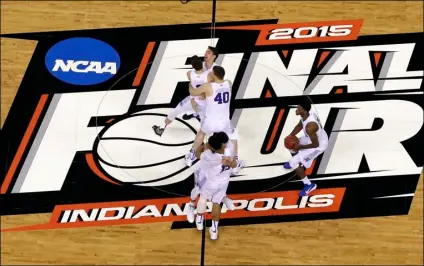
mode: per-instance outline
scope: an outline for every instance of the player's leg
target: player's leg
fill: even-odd
[[[192,97],[188,96],[180,102],[174,109],[172,109],[168,115],[165,120],[164,125],[162,128],[159,126],[155,125],[152,127],[155,133],[159,136],[161,136],[165,130],[168,125],[174,121],[177,116],[182,113],[188,111],[193,111],[193,109],[190,101]]]
[[[195,112],[194,110],[189,110],[191,111],[186,111],[184,115],[181,117],[185,120],[188,120],[193,118],[196,117],[200,119],[203,119],[201,118],[202,116],[201,111],[199,110],[199,112]],[[203,101],[196,101],[198,105],[199,109],[201,108],[201,105],[205,106],[206,103]]]
[[[215,203],[213,203],[212,212],[212,225],[209,229],[210,237],[212,240],[216,240],[218,237],[218,227],[221,211],[221,204]]]
[[[197,206],[196,222],[196,226],[197,230],[202,231],[204,227],[204,213],[206,212],[207,206],[207,198],[204,196],[203,196],[201,192],[200,197]]]
[[[200,195],[199,200],[197,204],[196,225],[196,227],[199,231],[203,230],[204,224],[204,215],[206,211],[207,207],[207,202],[212,199],[212,195],[214,195],[217,191],[218,187],[210,182],[205,178],[205,181],[200,188]]]
[[[303,156],[307,155],[309,151],[305,150],[297,151],[289,150],[292,156],[291,160],[283,165],[285,169],[295,169],[294,171],[297,176],[304,184],[304,188],[300,191],[299,195],[302,196],[308,195],[312,191],[316,189],[317,185],[312,183],[308,178],[305,173],[305,169],[311,167],[311,162],[306,162],[303,157]],[[299,145],[306,145],[310,143],[310,139],[305,136],[299,137]]]
[[[229,198],[227,194],[226,194],[230,180],[228,180],[227,185],[225,188],[225,194],[223,198],[222,202],[226,205],[227,209],[231,210],[231,211],[235,210],[235,206],[231,198]]]
[[[196,135],[192,147],[189,152],[185,157],[186,165],[190,167],[197,158],[196,157],[195,153],[197,149],[199,149],[202,144],[203,144],[206,133],[204,132],[200,129]]]
[[[198,166],[194,172],[194,178],[195,184],[190,194],[190,200],[188,208],[187,217],[187,219],[189,223],[193,223],[194,221],[195,213],[194,215],[195,206],[195,202],[200,194],[201,190],[201,188],[205,182],[206,178],[204,174]]]
[[[211,130],[212,128],[210,124],[211,122],[206,119],[203,119],[201,123],[201,127],[196,135],[191,149],[188,154],[187,153],[185,157],[186,165],[190,167],[196,159],[195,153],[197,149],[201,148],[200,147],[204,142],[204,140],[206,136],[206,134],[210,135],[214,132],[220,132],[218,131],[213,131]]]
[[[308,178],[305,173],[305,169],[307,169],[311,167],[313,160],[317,158],[321,153],[322,155],[323,150],[318,148],[314,148],[316,149],[311,149],[301,150],[294,156],[293,156],[289,162],[284,164],[284,168],[291,169],[295,168],[294,173],[300,178],[304,185],[304,188],[300,191],[299,196],[305,196],[317,188],[317,185],[311,182]]]
[[[229,138],[233,145],[233,152],[232,157],[234,157],[237,162],[237,167],[231,169],[231,175],[235,175],[239,173],[241,169],[245,167],[245,161],[241,160],[238,159],[238,133],[236,129],[231,126],[230,129],[226,132],[229,137]],[[229,210],[234,210],[235,206],[232,200],[226,195],[224,196],[223,202]],[[226,188],[225,191],[227,190]]]
[[[231,173],[234,175],[238,174],[241,169],[245,167],[245,161],[241,160],[239,160],[238,153],[238,133],[237,129],[232,126],[230,122],[230,125],[226,128],[225,132],[228,136],[233,145],[233,156],[237,162],[237,167],[231,169]]]
[[[218,186],[218,187],[216,192],[212,195],[211,200],[213,204],[212,211],[212,225],[209,229],[210,237],[212,240],[216,240],[218,237],[218,226],[220,218],[221,212],[221,203],[223,200],[226,194],[226,190],[228,186],[228,183],[223,183]]]

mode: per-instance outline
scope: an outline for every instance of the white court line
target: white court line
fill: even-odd
[[[379,172],[369,173],[351,174],[347,175],[335,176],[328,177],[314,178],[310,178],[311,182],[313,180],[333,180],[342,179],[363,178],[370,178],[379,177],[396,176],[396,175],[400,176],[409,175],[420,174],[422,170],[422,167],[418,167],[414,169],[403,169],[395,171],[389,170]],[[291,182],[303,182],[299,179],[298,179],[290,181]]]
[[[374,199],[378,199],[391,198],[406,197],[413,197],[414,195],[414,193],[410,193],[406,194],[402,194],[387,196],[377,197],[372,198]]]
[[[424,92],[422,91],[418,91],[420,92],[408,92],[400,93],[402,92],[386,93],[377,93],[374,95],[409,95],[424,94]]]

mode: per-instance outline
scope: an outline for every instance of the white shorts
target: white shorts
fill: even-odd
[[[328,145],[328,143],[320,143],[321,146],[317,148],[299,150],[299,151],[296,155],[292,157],[289,163],[292,168],[297,168],[298,166],[302,166],[306,168],[306,169],[311,167],[313,160],[315,159],[325,151]],[[299,144],[302,145],[306,145],[311,143],[310,139],[305,136],[303,136],[299,138]]]
[[[216,204],[220,204],[226,196],[226,192],[229,184],[229,180],[224,182],[212,182],[208,180],[205,178],[200,187],[200,195],[204,198]]]
[[[238,140],[238,134],[237,130],[233,127],[230,121],[226,122],[208,121],[207,117],[202,121],[201,125],[201,129],[206,135],[210,136],[214,133],[219,132],[225,132],[228,136],[230,140]]]
[[[206,177],[204,173],[201,169],[198,164],[195,166],[194,175],[195,187],[198,187],[200,189],[201,186],[205,183],[206,179]]]
[[[191,104],[191,96],[188,96],[184,99],[169,113],[167,118],[172,121],[179,115],[183,113],[195,113],[195,112]],[[203,122],[206,105],[206,102],[204,101],[199,100],[195,100],[198,106],[199,110],[198,114],[201,120]]]

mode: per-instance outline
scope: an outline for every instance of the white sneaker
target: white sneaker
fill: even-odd
[[[234,209],[235,211],[235,206],[233,202],[230,198],[226,197],[224,197],[223,202],[229,210],[233,211]]]
[[[195,208],[194,203],[190,202],[188,208],[187,216],[187,220],[189,223],[193,223],[195,219],[194,212]]]
[[[238,163],[236,168],[232,168],[231,173],[231,174],[235,175],[239,173],[241,170],[241,169],[245,167],[245,161],[243,160],[238,160]]]
[[[197,215],[196,218],[196,226],[197,230],[202,231],[203,229],[204,224],[203,220],[204,222],[203,217],[204,219],[203,215],[201,216]]]
[[[215,230],[217,231],[213,231],[213,228],[211,227],[209,228],[210,238],[212,240],[217,240],[218,238],[218,229]]]
[[[194,153],[190,151],[185,157],[185,161],[187,166],[190,167],[191,167],[193,163],[196,159],[196,158]]]

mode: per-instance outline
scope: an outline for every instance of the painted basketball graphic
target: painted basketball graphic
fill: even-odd
[[[190,149],[196,133],[195,127],[184,121],[177,119],[172,122],[161,137],[157,136],[152,129],[152,125],[159,125],[163,127],[167,112],[162,112],[155,110],[149,110],[139,113],[133,114],[118,121],[105,130],[100,136],[95,150],[97,154],[99,166],[109,175],[113,178],[123,183],[132,183],[138,185],[158,185],[157,181],[165,181],[170,178],[174,178],[180,173],[184,172],[187,168],[184,162],[184,157]]]

